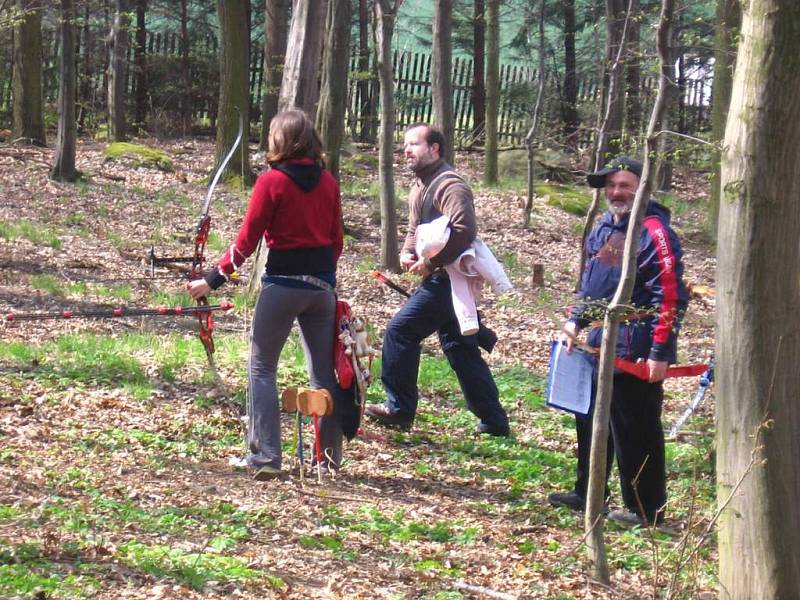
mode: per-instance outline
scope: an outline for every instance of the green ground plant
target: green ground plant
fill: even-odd
[[[26,220],[16,222],[0,221],[0,238],[8,240],[25,239],[39,246],[46,246],[57,250],[61,248],[62,244],[58,236],[57,232],[53,227]]]

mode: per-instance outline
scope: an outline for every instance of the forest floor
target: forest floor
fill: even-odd
[[[573,598],[716,597],[716,549],[713,539],[700,539],[714,514],[713,459],[713,398],[709,395],[677,439],[668,441],[669,519],[664,532],[605,525],[612,586],[594,584],[588,577],[582,515],[547,506],[547,493],[570,488],[575,467],[572,417],[545,407],[542,397],[550,347],[572,297],[582,219],[547,203],[557,187],[535,199],[530,227],[521,226],[522,184],[509,175],[498,190],[475,185],[480,234],[504,264],[516,289],[499,299],[488,292],[481,305],[486,322],[501,338],[489,360],[512,424],[512,439],[481,438],[435,339],[427,341],[420,374],[421,404],[413,431],[400,434],[365,421],[363,434],[345,446],[345,463],[337,476],[301,473],[292,451],[292,418],[284,416],[285,479],[259,484],[229,464],[243,453],[240,413],[245,393],[245,357],[251,305],[241,287],[227,286],[219,295],[232,297],[237,309],[216,319],[218,382],[212,377],[192,319],[4,321],[0,337],[0,597],[199,598]],[[74,185],[48,181],[52,149],[0,145],[0,310],[22,312],[136,305],[191,304],[179,273],[160,268],[161,279],[147,279],[146,255],[151,246],[164,255],[189,254],[213,159],[210,140],[140,141],[167,151],[174,167],[167,171],[103,157],[103,144],[83,139],[78,147],[78,166],[87,178]],[[340,296],[369,321],[376,348],[388,320],[403,300],[368,277],[379,257],[375,152],[357,151],[344,161],[342,186],[345,222],[349,233],[339,273]],[[679,169],[670,205],[684,244],[686,279],[695,289],[679,342],[680,362],[706,361],[713,347],[713,254],[703,230],[707,186],[704,174]],[[210,255],[220,252],[233,238],[247,203],[247,191],[225,187],[213,198]],[[664,411],[665,429],[684,411],[698,385],[694,378],[668,380]],[[294,335],[282,355],[279,386],[305,383],[302,352]],[[480,182],[481,154],[461,154],[456,164],[471,181]],[[396,179],[402,238],[408,177],[399,155]],[[370,401],[384,399],[375,363]],[[533,264],[544,265],[544,286],[532,283]],[[396,281],[411,289],[415,281],[399,274]],[[618,487],[614,483],[611,507],[619,505]]]

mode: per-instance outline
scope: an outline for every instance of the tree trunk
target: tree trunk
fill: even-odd
[[[670,41],[670,59],[669,64],[665,66],[667,70],[668,83],[665,93],[666,112],[663,121],[663,128],[668,129],[672,127],[674,122],[680,91],[676,83],[676,71],[675,64],[680,53],[678,28],[672,28],[672,35]],[[658,141],[659,148],[654,185],[657,190],[663,192],[669,192],[671,187],[673,168],[672,155],[675,144],[675,137],[666,134],[661,136]],[[681,0],[676,0],[677,10],[680,14],[682,4]]]
[[[13,117],[12,138],[29,140],[33,144],[44,146],[46,143],[42,81],[42,39],[41,24],[42,16],[39,3],[34,0],[17,0],[16,5],[19,10],[24,11],[24,16],[19,22],[14,32],[14,61],[12,79],[13,104],[12,109]]]
[[[265,31],[264,58],[263,69],[265,85],[264,93],[262,97],[262,123],[259,147],[262,151],[267,149],[269,128],[271,120],[278,113],[278,101],[281,85],[283,64],[286,51],[287,37],[287,27],[290,4],[290,0],[267,0],[266,4],[264,25]]]
[[[73,181],[78,177],[75,166],[76,152],[76,140],[77,136],[75,106],[76,76],[76,69],[74,35],[74,19],[75,15],[73,0],[61,0],[61,53],[59,67],[59,75],[60,79],[58,101],[58,127],[53,168],[50,175],[51,179],[66,181]]]
[[[373,139],[372,126],[374,115],[372,110],[373,106],[371,100],[369,75],[371,75],[370,66],[369,27],[369,17],[368,0],[358,0],[359,14],[359,52],[358,65],[359,77],[357,86],[358,94],[360,125],[359,139],[364,143]]]
[[[621,135],[623,123],[625,97],[621,83],[622,77],[622,63],[624,52],[620,54],[620,48],[623,44],[627,5],[626,0],[606,0],[606,42],[605,46],[604,101],[600,105],[606,107],[606,134],[599,151],[603,165],[609,155],[617,155],[621,149]]]
[[[452,18],[453,0],[435,0],[433,20],[431,70],[433,113],[433,123],[441,129],[447,142],[444,149],[443,157],[450,165],[454,164],[455,146],[453,103],[452,66]]]
[[[752,0],[744,6],[738,54],[724,140],[721,182],[724,199],[720,207],[718,238],[716,355],[717,361],[717,499],[721,508],[731,498],[719,521],[720,598],[796,598],[800,587],[800,472],[800,369],[796,368],[800,349],[800,279],[796,270],[800,261],[800,151],[800,25],[800,5],[794,0]]]
[[[640,8],[640,0],[630,0],[630,10],[626,39],[626,66],[625,70],[626,80],[626,103],[625,128],[627,135],[626,151],[632,152],[632,148],[639,147],[642,123],[642,111],[640,90],[641,80],[640,33],[640,23],[642,16]]]
[[[181,95],[181,104],[182,132],[184,136],[191,134],[193,119],[193,113],[191,100],[192,96],[191,64],[189,54],[188,13],[188,0],[180,0],[180,51],[181,75],[183,82],[183,89]]]
[[[135,99],[135,112],[134,121],[137,128],[144,129],[146,125],[148,96],[147,81],[146,47],[147,33],[145,23],[145,19],[147,8],[147,0],[136,0],[136,12],[137,18],[136,37],[136,41],[134,53],[134,64],[136,84]]]
[[[374,28],[377,65],[380,85],[379,173],[381,226],[381,246],[380,263],[382,268],[397,272],[400,270],[398,250],[397,218],[395,204],[395,196],[393,170],[395,118],[393,69],[392,60],[392,39],[396,16],[402,0],[374,0]]]
[[[485,0],[474,0],[473,43],[473,76],[472,99],[473,128],[472,135],[473,141],[477,142],[484,133],[486,108],[485,103],[486,99],[485,78]]]
[[[108,109],[108,130],[109,140],[113,142],[126,140],[126,113],[125,100],[126,96],[127,60],[129,17],[129,7],[128,0],[116,0],[116,9],[110,37],[110,55],[108,73],[107,101]]]
[[[279,99],[279,110],[295,107],[303,110],[314,120],[319,91],[319,70],[325,27],[327,0],[294,0],[293,11]]]
[[[487,46],[486,53],[487,70],[486,83],[485,140],[485,165],[484,182],[488,185],[496,185],[498,180],[498,119],[499,97],[499,0],[487,0],[486,5]]]
[[[657,134],[660,129],[664,113],[664,95],[667,84],[667,67],[669,63],[669,42],[675,0],[662,0],[657,39],[660,68],[659,88],[648,127],[642,174],[633,205],[626,234],[621,274],[619,283],[605,315],[599,363],[597,390],[593,414],[589,480],[584,524],[591,577],[608,585],[609,577],[603,534],[603,522],[602,509],[605,497],[607,444],[609,429],[610,407],[613,389],[614,360],[621,316],[628,310],[637,273],[637,250],[640,239],[641,226],[652,189],[652,160],[657,154]]]
[[[350,54],[350,39],[352,8],[351,0],[329,0],[322,74],[322,84],[319,110],[317,116],[317,128],[326,152],[327,167],[337,180],[339,179],[339,167],[341,148],[344,136],[348,83],[348,74]]]
[[[90,16],[89,7],[87,3],[84,10],[81,41],[82,39],[82,65],[80,81],[80,91],[78,96],[81,100],[78,111],[78,133],[84,133],[86,129],[86,121],[87,115],[90,111],[90,106],[92,95],[93,51],[93,38],[90,26]]]
[[[577,148],[578,141],[577,137],[579,122],[579,118],[577,110],[577,86],[576,53],[575,45],[576,25],[575,0],[563,0],[562,5],[564,20],[564,67],[563,96],[561,104],[562,117],[564,124],[564,134],[568,147]]]
[[[736,49],[736,41],[741,23],[741,7],[738,0],[717,0],[714,47],[714,65],[711,122],[712,122],[712,141],[720,145],[723,138],[730,100]],[[715,149],[712,161],[713,168],[708,209],[709,229],[714,238],[716,234],[720,200],[721,152]]]
[[[241,33],[249,31],[248,17],[250,8],[250,0],[218,0],[218,14],[220,26],[220,77],[215,160],[216,165],[220,163],[232,145],[237,135],[241,118],[244,123],[244,133],[242,142],[226,167],[227,174],[240,176],[247,183],[253,182],[249,163],[248,140],[249,134],[249,36]]]
[[[545,83],[545,61],[546,47],[544,21],[545,21],[546,0],[540,0],[540,10],[538,22],[538,78],[537,93],[531,121],[531,126],[526,136],[525,141],[527,152],[527,196],[523,214],[523,226],[527,228],[530,224],[530,220],[533,204],[535,176],[534,141],[537,130]]]

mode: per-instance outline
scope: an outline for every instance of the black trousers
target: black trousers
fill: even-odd
[[[608,443],[606,481],[611,469],[613,455],[617,457],[623,502],[626,508],[640,514],[637,493],[645,512],[644,516],[652,523],[666,503],[665,443],[661,420],[663,397],[663,383],[650,383],[626,374],[615,374],[610,415],[610,431]],[[578,463],[575,492],[585,498],[587,493],[592,429],[592,413],[586,416],[576,415],[576,427],[578,443]]]

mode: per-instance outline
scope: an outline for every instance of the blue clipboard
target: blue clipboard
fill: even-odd
[[[550,362],[546,388],[546,405],[580,415],[587,415],[590,411],[592,399],[591,395],[595,366],[595,358],[590,354],[573,346],[572,353],[567,353],[565,345],[558,341],[552,341],[551,346]]]

